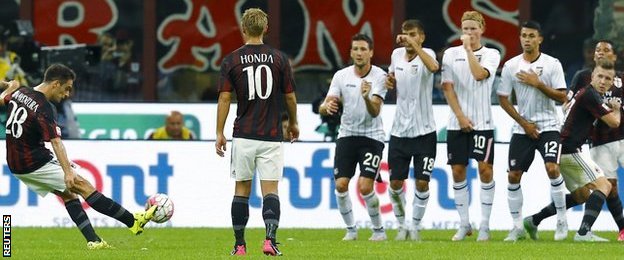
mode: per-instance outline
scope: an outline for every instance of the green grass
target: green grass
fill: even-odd
[[[501,242],[508,232],[504,231],[493,231],[492,241],[475,243],[476,234],[461,242],[450,242],[455,230],[422,230],[421,235],[425,242],[398,241],[372,242],[366,240],[372,231],[360,229],[358,241],[345,242],[340,240],[344,234],[344,230],[336,229],[280,229],[278,233],[278,241],[285,258],[328,259],[429,259],[433,258],[456,259],[519,259],[551,258],[562,259],[612,259],[621,258],[624,253],[623,243],[615,241],[616,232],[598,232],[597,234],[613,241],[608,243],[576,243],[572,241],[573,234],[571,230],[567,241],[553,242],[553,232],[540,232],[540,241],[525,240],[514,243]],[[12,257],[16,259],[145,259],[207,259],[230,258],[229,253],[233,245],[233,235],[231,229],[203,228],[152,228],[147,230],[140,236],[132,236],[126,228],[101,228],[96,230],[98,234],[116,248],[110,250],[88,251],[84,240],[76,228],[33,228],[13,227],[12,232]],[[265,258],[261,251],[261,245],[264,238],[264,229],[248,229],[247,234],[248,255],[252,258]],[[396,230],[389,230],[388,235],[390,239],[394,238]]]

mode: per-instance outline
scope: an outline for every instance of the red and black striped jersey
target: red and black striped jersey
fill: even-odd
[[[619,128],[612,128],[602,121],[599,120],[592,131],[591,136],[591,145],[596,146],[624,139],[624,124],[620,124]],[[622,78],[622,72],[617,72],[614,81],[614,85],[607,91],[603,97],[605,103],[612,99],[618,99],[622,103],[624,96],[624,92]],[[576,73],[573,80],[573,84],[570,86],[570,90],[574,93],[590,84],[591,80],[591,69],[586,69]],[[624,113],[621,113],[621,121],[624,121]]]
[[[284,94],[294,93],[295,85],[291,68],[287,57],[280,51],[265,44],[258,45],[245,45],[225,56],[221,65],[219,84],[219,92],[236,92],[238,104],[237,109],[237,116],[234,123],[233,136],[251,139],[269,141],[282,141],[281,113],[285,110]]]
[[[9,96],[6,96],[4,101],[8,108],[8,117],[6,125],[6,137],[7,159],[8,165],[11,171],[16,174],[23,174],[32,172],[40,168],[53,158],[51,151],[44,146],[44,142],[49,142],[50,140],[61,136],[60,128],[57,126],[55,112],[51,104],[42,93],[27,87],[21,87]]]
[[[590,136],[590,132],[592,129],[596,120],[601,121],[601,117],[611,112],[611,109],[604,103],[600,94],[594,87],[589,86],[578,91],[572,100],[570,100],[570,107],[565,116],[565,121],[561,133],[562,153],[565,154],[576,153]]]

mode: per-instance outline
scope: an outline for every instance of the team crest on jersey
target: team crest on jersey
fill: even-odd
[[[475,55],[479,63],[480,62],[481,62],[482,55]]]
[[[538,76],[542,76],[543,70],[544,67],[539,66],[535,68],[535,72]]]
[[[338,168],[334,168],[334,175],[338,175],[339,173],[339,172]]]
[[[510,164],[512,167],[516,165],[516,159],[512,159],[511,161],[510,159]]]
[[[418,65],[416,64],[414,65],[412,65],[410,71],[412,74],[417,74],[418,70]]]

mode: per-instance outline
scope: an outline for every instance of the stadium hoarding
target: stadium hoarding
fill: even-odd
[[[91,181],[103,193],[133,211],[142,209],[148,196],[155,193],[168,193],[175,204],[175,214],[169,223],[152,226],[199,227],[227,227],[231,226],[230,209],[234,183],[229,176],[229,148],[225,158],[218,157],[214,151],[214,142],[206,141],[187,142],[181,141],[85,141],[71,140],[65,142],[70,158],[81,166],[80,174]],[[343,223],[337,208],[333,187],[333,163],[334,143],[285,143],[285,159],[284,178],[280,185],[280,193],[282,212],[280,227],[321,228],[342,228]],[[74,225],[60,201],[52,195],[42,198],[31,192],[11,174],[4,162],[0,182],[0,213],[11,214],[14,226],[70,227]],[[422,224],[425,229],[452,229],[457,227],[459,218],[454,207],[450,168],[446,164],[446,145],[439,143],[436,164],[432,175],[430,200]],[[512,226],[506,198],[507,144],[496,144],[494,174],[497,186],[490,227],[494,229],[508,229]],[[549,183],[541,159],[538,155],[533,165],[523,179],[524,195],[523,215],[532,214],[550,202]],[[474,223],[480,222],[479,192],[476,165],[472,162],[467,169],[471,198],[470,214]],[[395,228],[396,224],[387,192],[387,183],[376,185],[375,189],[380,199],[382,218],[387,228]],[[254,188],[250,197],[250,212],[249,227],[262,227],[260,183],[254,183]],[[369,226],[367,211],[352,181],[350,190],[356,222],[361,227]],[[94,211],[84,204],[95,226],[121,226],[121,224]],[[615,230],[615,225],[608,211],[604,210],[594,226],[593,230]],[[580,207],[568,211],[569,224],[572,229],[578,227],[582,218]],[[407,217],[411,218],[411,203],[414,191],[413,177],[406,184],[408,206]],[[539,229],[555,229],[555,219],[548,219],[543,222]],[[382,162],[382,178],[388,182],[387,162],[384,158]],[[619,176],[624,178],[624,172],[620,168]]]
[[[217,104],[199,104],[169,103],[165,104],[149,103],[74,103],[73,107],[78,118],[82,139],[144,139],[156,128],[164,125],[164,119],[171,110],[177,110],[185,114],[185,126],[194,131],[200,140],[215,140]],[[298,112],[301,141],[323,141],[324,135],[316,131],[317,127],[322,123],[319,115],[312,112],[311,104],[298,104]],[[512,136],[511,127],[514,121],[498,106],[492,106],[492,116],[496,126],[495,141],[500,142],[508,142]],[[446,105],[434,105],[434,116],[438,133],[438,141],[445,142],[445,130],[450,115],[450,108]],[[384,129],[388,140],[393,121],[396,105],[389,104],[382,107],[381,115],[384,120]],[[233,123],[236,116],[236,105],[232,104],[224,131],[227,138],[232,136]]]

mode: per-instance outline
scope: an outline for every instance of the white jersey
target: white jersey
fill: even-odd
[[[561,63],[555,58],[546,54],[541,53],[537,60],[531,62],[525,61],[521,54],[507,61],[504,65],[501,77],[501,82],[496,93],[503,96],[510,96],[512,92],[512,87],[515,90],[518,107],[518,113],[525,119],[530,122],[535,123],[540,132],[551,131],[559,131],[561,127],[561,121],[557,112],[555,101],[547,96],[536,88],[519,82],[515,75],[519,72],[532,70],[538,74],[540,80],[548,87],[559,90],[566,90],[566,84]],[[513,127],[513,133],[521,134],[525,134],[524,130],[516,121]]]
[[[496,72],[500,62],[500,54],[498,50],[490,48],[484,46],[474,52],[480,64],[489,72],[490,76],[486,79],[478,81],[472,76],[469,66],[466,52],[463,46],[455,46],[447,49],[444,53],[442,67],[441,79],[442,83],[452,83],[461,109],[467,118],[472,122],[474,130],[493,130],[494,126],[491,109],[491,94]],[[454,113],[451,112],[447,129],[450,130],[461,130],[457,118]]]
[[[390,73],[395,73],[397,97],[396,110],[391,132],[391,136],[412,138],[428,134],[436,130],[435,121],[433,115],[432,94],[434,75],[424,64],[420,56],[416,57],[409,62],[406,58],[406,49],[403,47],[394,50],[391,56],[391,63],[388,69]],[[434,51],[428,48],[423,48],[424,52],[428,54],[435,60],[436,56]]]
[[[359,77],[355,72],[355,67],[352,65],[336,72],[333,77],[327,95],[328,96],[340,97],[342,99],[343,111],[339,131],[338,138],[353,136],[364,136],[384,143],[385,137],[381,115],[374,118],[368,113],[365,102],[361,93],[361,86],[363,79],[371,83],[371,89],[369,93],[369,97],[376,95],[384,99],[387,91],[384,84],[386,76],[385,71],[378,67],[373,65],[367,75],[363,77]]]

